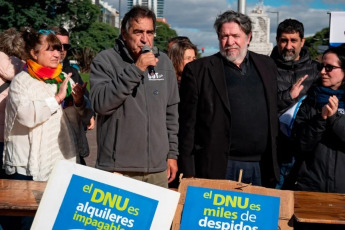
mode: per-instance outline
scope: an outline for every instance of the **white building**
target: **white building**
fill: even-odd
[[[100,18],[99,16],[99,21],[110,25],[114,27],[119,27],[119,11],[118,11],[107,3],[101,0],[92,0],[92,3],[97,5],[100,7],[101,11]]]
[[[164,0],[129,0],[127,1],[128,5],[128,10],[129,10],[135,5],[140,5],[145,6],[152,10],[156,15],[157,18],[164,18]]]

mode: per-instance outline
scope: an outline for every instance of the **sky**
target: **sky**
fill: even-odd
[[[227,10],[233,10],[237,11],[238,0],[165,0],[164,16],[171,28],[175,30],[179,36],[188,36],[199,49],[203,46],[205,50],[202,56],[208,56],[218,52],[218,40],[213,26],[216,16]],[[275,37],[277,26],[277,18],[280,22],[289,18],[297,19],[304,24],[305,32],[305,37],[311,36],[324,28],[329,26],[329,16],[328,12],[335,11],[345,11],[345,0],[263,0],[264,10],[268,15],[271,21],[270,36],[270,42],[276,45]],[[250,13],[258,4],[260,0],[246,0],[246,14]],[[120,13],[122,18],[127,10],[127,0],[121,0],[121,6]],[[119,8],[119,0],[103,0],[117,9]],[[279,12],[279,19],[277,13],[267,13],[270,12]]]

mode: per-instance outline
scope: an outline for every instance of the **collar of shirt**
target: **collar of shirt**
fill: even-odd
[[[246,74],[248,69],[249,69],[249,63],[250,65],[249,57],[249,53],[248,51],[242,63],[240,64],[240,68],[232,62],[228,60],[228,59],[223,56],[223,60],[226,60],[222,63],[226,64],[232,68],[239,71],[243,74]]]

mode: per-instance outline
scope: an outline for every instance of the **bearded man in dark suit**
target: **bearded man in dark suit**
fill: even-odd
[[[277,69],[275,63],[269,57],[248,51],[248,47],[252,37],[252,26],[250,18],[243,14],[232,11],[227,11],[217,17],[214,26],[218,36],[220,52],[208,57],[202,58],[188,64],[183,71],[180,93],[181,101],[179,107],[180,121],[179,142],[179,168],[185,177],[238,180],[240,169],[243,169],[242,182],[272,187],[279,177],[279,169],[277,161],[276,140],[278,130],[277,111]]]

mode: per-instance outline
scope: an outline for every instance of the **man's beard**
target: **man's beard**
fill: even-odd
[[[282,58],[286,61],[292,61],[296,59],[297,55],[294,49],[293,51],[292,49],[290,50],[284,49],[282,53]],[[289,51],[292,51],[290,52],[289,53],[288,55],[288,50]]]
[[[219,44],[220,48],[220,52],[222,56],[224,56],[228,61],[229,59],[229,61],[234,63],[235,61],[240,59],[242,61],[245,57],[247,53],[247,47],[243,47],[243,48],[236,47],[235,48],[239,48],[239,53],[237,54],[239,55],[233,56],[232,56],[230,52],[230,55],[227,55],[226,49],[229,49],[230,47],[227,47],[223,49],[221,46],[221,44]],[[232,47],[233,48],[235,47]]]

